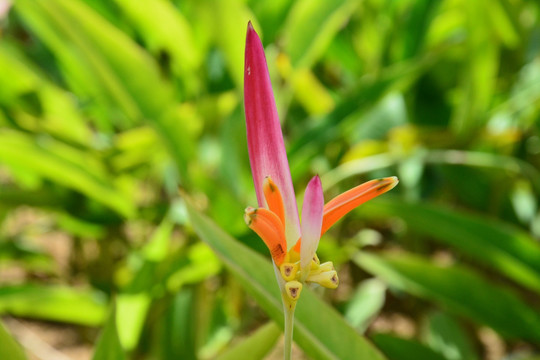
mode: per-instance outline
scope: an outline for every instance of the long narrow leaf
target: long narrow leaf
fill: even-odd
[[[22,285],[18,286],[10,286],[0,287],[0,314],[9,314],[24,317],[92,326],[100,325],[104,321],[106,313],[105,300],[104,295],[96,291],[86,290],[80,290],[64,287],[54,287],[34,285]]]
[[[77,95],[93,104],[101,128],[111,132],[111,124],[117,124],[123,127],[145,121],[152,125],[158,134],[163,138],[165,146],[172,156],[183,179],[187,179],[185,166],[191,147],[190,140],[182,125],[182,114],[175,103],[172,86],[161,78],[157,64],[150,55],[118,29],[109,23],[81,0],[51,0],[44,3],[25,0],[17,0],[15,4],[18,12],[31,29],[52,51],[60,64],[67,82]]]
[[[0,321],[0,359],[21,360],[26,360],[27,358],[24,353],[19,344],[16,342],[5,328]]]
[[[94,355],[92,359],[95,360],[122,360],[126,359],[124,351],[121,346],[120,341],[117,330],[116,321],[116,315],[112,312],[103,330],[97,343]]]
[[[0,142],[0,162],[4,164],[18,168],[40,176],[66,187],[80,192],[125,216],[131,216],[135,213],[134,204],[130,197],[106,172],[97,159],[90,155],[64,145],[51,139],[40,142],[22,132],[3,130],[0,134],[2,138]]]
[[[476,322],[488,325],[508,338],[519,339],[527,339],[540,344],[540,314],[532,309],[511,291],[505,288],[496,286],[466,267],[457,265],[444,267],[435,265],[420,257],[405,253],[386,254],[379,256],[360,252],[354,259],[357,264],[369,272],[375,274],[394,287],[417,296],[432,300],[454,312],[468,317]]]
[[[251,335],[236,345],[219,356],[218,356],[216,360],[234,360],[238,359],[253,360],[262,360],[274,346],[277,341],[280,334],[280,331],[274,322],[269,322]]]
[[[46,141],[38,142],[33,138],[21,132],[6,130],[1,130],[0,135],[2,139],[0,143],[0,163],[20,169],[47,179],[60,185],[77,191],[103,204],[125,216],[133,216],[135,211],[134,204],[130,197],[112,178],[96,158],[89,154],[50,139]]]
[[[480,262],[490,266],[532,290],[540,291],[540,247],[537,242],[526,233],[503,223],[491,221],[471,214],[466,214],[437,206],[383,200],[366,204],[360,210],[366,217],[386,218],[390,216],[398,216],[404,220],[413,232],[428,236],[432,239],[449,245],[455,248]]]
[[[448,360],[445,357],[429,348],[415,341],[409,340],[386,334],[376,334],[373,338],[374,343],[387,355],[390,360]]]

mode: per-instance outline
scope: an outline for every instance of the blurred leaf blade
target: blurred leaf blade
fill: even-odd
[[[178,131],[178,121],[183,120],[179,116],[172,88],[162,77],[154,60],[128,37],[96,13],[80,0],[51,0],[45,7],[26,0],[18,0],[15,5],[23,18],[40,38],[52,49],[65,71],[64,73],[70,86],[82,97],[98,104],[100,124],[107,133],[111,131],[110,122],[123,127],[146,121],[152,125],[157,133],[163,138],[166,148],[172,155],[183,181],[187,181],[186,163],[189,156],[192,141],[186,132]]]
[[[248,360],[262,360],[275,345],[281,333],[281,332],[274,322],[270,322],[258,329],[252,334],[217,357],[216,360],[234,360],[242,358]]]
[[[4,129],[0,131],[2,138],[0,145],[0,161],[7,165],[17,167],[44,177],[61,185],[79,191],[87,196],[100,202],[127,217],[133,216],[135,212],[134,204],[128,196],[113,180],[104,170],[95,158],[88,154],[80,152],[74,148],[67,147],[60,143],[52,140],[46,140],[40,143],[23,133]]]
[[[9,314],[13,315],[52,321],[57,321],[90,326],[94,326],[101,325],[105,319],[106,315],[105,300],[102,293],[92,290],[77,290],[72,288],[56,286],[57,287],[34,285],[26,284],[28,285],[10,286],[6,286],[0,287],[0,314]]]
[[[307,67],[311,67],[316,60],[329,44],[332,38],[339,30],[353,12],[358,4],[357,1],[344,0],[336,1],[309,1],[302,0],[295,3],[289,14],[285,30],[286,42],[286,50],[290,57],[294,68]]]
[[[466,334],[456,321],[445,313],[435,313],[430,316],[428,320],[428,327],[426,336],[426,340],[430,347],[442,354],[449,360],[456,360],[460,359],[467,360],[477,360],[479,357]]]
[[[407,222],[411,229],[418,233],[429,236],[436,240],[452,246],[481,262],[490,266],[533,290],[540,291],[540,245],[527,234],[510,226],[479,217],[450,210],[427,204],[399,202],[384,200],[367,203],[359,210],[365,215],[371,217],[379,217],[398,216]]]
[[[156,118],[161,113],[170,99],[170,91],[160,78],[157,68],[153,60],[138,47],[127,37],[112,26],[81,1],[52,0],[44,7],[25,0],[17,0],[16,5],[18,10],[36,30],[43,30],[43,24],[54,31],[38,32],[54,51],[60,55],[59,61],[68,61],[64,56],[68,57],[71,65],[74,58],[81,62],[78,69],[73,69],[77,75],[84,71],[96,77],[94,85],[98,85],[101,91],[110,96],[126,113],[134,121],[143,117]],[[96,89],[87,88],[99,99]],[[155,92],[152,96],[147,96],[149,87]],[[138,70],[145,68],[143,74]]]
[[[0,358],[4,359],[17,360],[26,360],[27,358],[23,351],[21,347],[10,334],[0,321]]]
[[[367,328],[372,320],[383,307],[385,300],[386,285],[377,279],[370,279],[361,283],[347,305],[344,315],[347,320],[358,332],[363,333]]]
[[[116,324],[116,315],[112,312],[102,331],[97,343],[94,354],[92,360],[125,360],[126,358],[125,354],[122,348],[118,334]]]
[[[445,357],[425,346],[415,341],[405,339],[395,336],[387,334],[375,334],[372,339],[377,346],[388,356],[389,360],[447,360]]]
[[[505,288],[495,286],[466,267],[456,265],[444,267],[435,265],[421,257],[403,253],[392,254],[388,253],[381,256],[365,253],[360,253],[355,256],[354,260],[358,265],[381,278],[392,286],[415,295],[434,301],[450,309],[454,312],[464,315],[476,321],[490,326],[505,336],[512,338],[521,338],[528,339],[536,343],[540,342],[540,315],[520,299],[512,292]],[[512,323],[507,322],[508,317],[513,319]]]
[[[161,51],[166,51],[171,56],[172,70],[181,78],[186,77],[182,81],[190,82],[188,88],[196,87],[198,85],[193,83],[197,81],[194,75],[202,63],[201,54],[195,42],[193,32],[188,21],[185,17],[171,2],[160,0],[149,3],[135,3],[131,1],[117,0],[116,2],[135,25],[138,30],[150,49],[157,54]]]

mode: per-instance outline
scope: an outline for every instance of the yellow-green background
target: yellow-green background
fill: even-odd
[[[337,291],[306,291],[298,305],[296,334],[297,358],[330,359],[498,359],[531,360],[540,357],[540,215],[537,202],[540,191],[540,5],[534,0],[264,0],[260,1],[76,0],[14,0],[10,9],[0,0],[0,125],[0,312],[6,326],[0,326],[0,358],[25,359],[13,337],[18,340],[29,358],[40,358],[28,333],[47,343],[46,333],[63,330],[83,352],[75,356],[63,345],[49,341],[52,350],[75,359],[279,359],[281,310],[266,247],[243,223],[243,208],[256,203],[247,154],[242,98],[244,36],[249,19],[263,40],[285,137],[293,180],[300,201],[308,178],[320,173],[326,200],[368,179],[396,175],[401,179],[398,188],[351,213],[322,238],[318,254],[322,261],[333,260],[342,281]]]

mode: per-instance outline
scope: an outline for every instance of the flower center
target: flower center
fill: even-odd
[[[279,269],[282,277],[286,284],[285,291],[291,301],[296,301],[299,297],[302,287],[300,261],[300,253],[301,239],[298,239],[297,244],[291,250],[287,252],[287,243],[285,233],[285,214],[282,196],[278,187],[270,177],[266,177],[263,184],[263,191],[268,208],[254,208],[250,207],[246,208],[244,217],[247,225],[259,235],[268,248],[275,264]],[[326,262],[321,264],[316,254],[315,254],[309,266],[310,267],[308,275],[304,281],[308,283],[315,283],[327,288],[336,288],[340,282],[332,262]]]

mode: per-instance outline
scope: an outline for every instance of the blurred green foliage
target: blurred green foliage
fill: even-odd
[[[315,173],[321,174],[326,199],[368,179],[398,174],[401,184],[384,198],[366,204],[335,226],[321,241],[319,257],[336,263],[342,282],[338,292],[307,291],[298,305],[295,341],[306,355],[315,359],[506,359],[527,360],[540,356],[540,167],[540,3],[532,0],[299,0],[106,1],[102,0],[0,0],[0,312],[8,326],[0,326],[0,357],[26,358],[9,330],[14,318],[67,324],[89,350],[87,359],[197,359],[274,358],[283,316],[264,245],[243,223],[243,208],[256,203],[247,154],[242,101],[245,29],[251,19],[263,40],[284,131],[294,184],[304,184]],[[21,340],[20,329],[13,331],[27,353],[36,355],[31,342]]]

